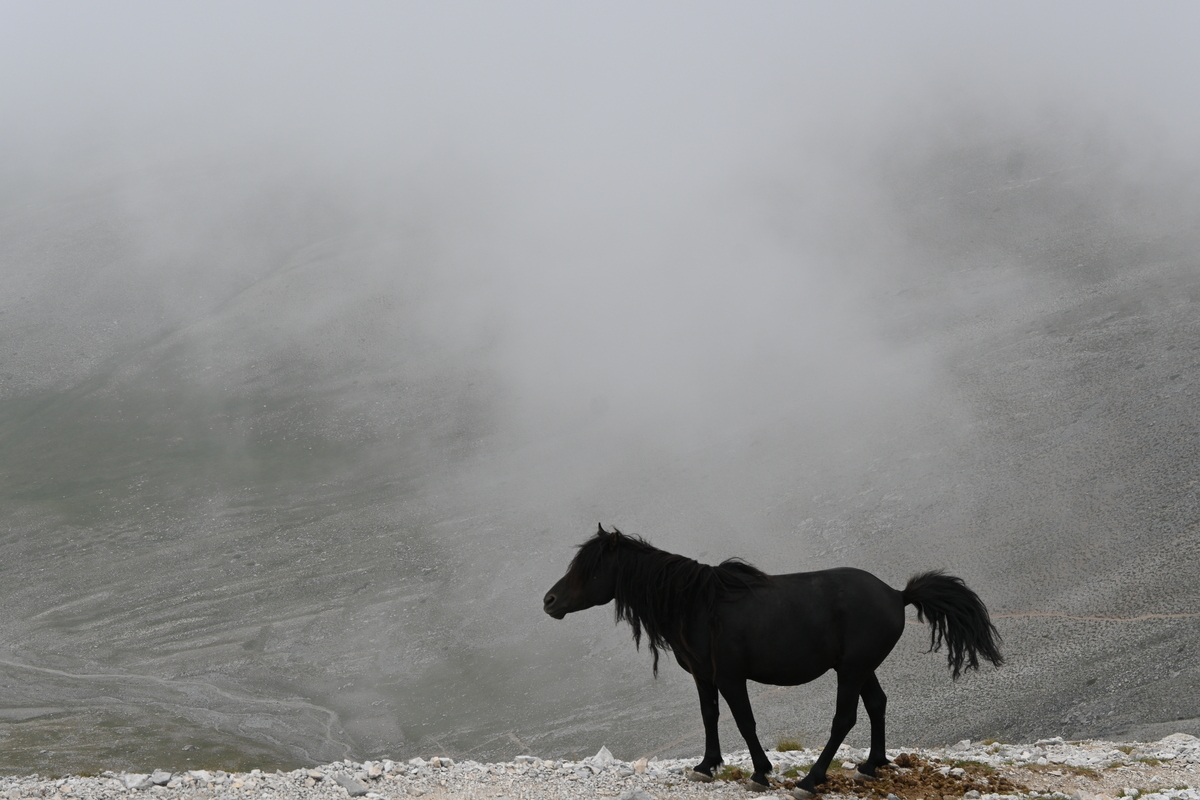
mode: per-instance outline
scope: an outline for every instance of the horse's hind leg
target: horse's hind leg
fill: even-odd
[[[725,698],[739,730],[746,742],[751,756],[754,770],[747,787],[756,791],[763,791],[769,788],[769,781],[767,775],[773,768],[759,741],[756,732],[756,724],[750,703],[745,679],[727,682],[723,682],[720,686],[721,693]]]
[[[705,781],[713,779],[713,769],[722,762],[722,756],[719,741],[718,723],[719,711],[717,686],[710,681],[695,677],[700,702],[701,714],[705,730],[705,752],[703,760],[696,766],[688,777],[693,780]]]
[[[875,777],[876,769],[889,763],[885,750],[885,719],[887,698],[879,683],[876,675],[872,672],[863,682],[860,692],[862,700],[871,724],[871,745],[868,758],[858,766],[859,772],[870,778]]]
[[[844,738],[855,724],[860,691],[862,686],[861,680],[851,680],[839,673],[835,715],[833,719],[830,738],[818,759],[810,769],[808,774],[800,781],[794,794],[798,797],[816,795],[817,786],[825,782],[827,770]]]

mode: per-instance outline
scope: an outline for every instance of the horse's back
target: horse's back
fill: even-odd
[[[786,685],[807,682],[828,670],[854,664],[872,671],[890,652],[904,630],[904,603],[900,593],[872,574],[856,568],[837,568],[820,571],[775,575],[765,584],[754,588],[742,598],[726,605],[721,615],[721,628],[742,646],[759,651],[749,677],[760,682]]]
[[[867,571],[849,566],[818,571],[777,575],[772,578],[778,592],[795,608],[820,609],[825,620],[834,625],[863,627],[876,630],[880,633],[891,632],[898,636],[903,630],[904,618],[902,593]]]

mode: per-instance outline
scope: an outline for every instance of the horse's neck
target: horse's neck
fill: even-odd
[[[659,562],[649,569],[638,569],[632,574],[618,574],[616,585],[616,599],[635,616],[643,627],[653,631],[674,645],[681,633],[680,621],[696,611],[690,598],[679,598],[680,588],[672,585],[658,586],[647,591],[645,580],[671,568],[674,558],[687,560],[683,557],[663,551],[657,551],[646,554],[638,554],[641,559],[653,559]],[[675,597],[661,598],[657,596],[661,591]]]

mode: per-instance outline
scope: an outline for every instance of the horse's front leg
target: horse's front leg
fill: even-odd
[[[694,676],[699,696],[702,717],[705,730],[705,751],[703,759],[688,775],[689,779],[706,782],[713,780],[713,769],[722,763],[722,756],[719,741],[718,723],[719,711],[717,686],[710,681]]]
[[[773,767],[760,744],[756,732],[756,725],[749,699],[745,679],[721,683],[720,690],[728,704],[739,730],[746,742],[751,755],[754,771],[746,787],[754,791],[765,791],[770,787],[767,775]]]

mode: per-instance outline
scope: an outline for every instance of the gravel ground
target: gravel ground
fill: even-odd
[[[750,762],[746,750],[727,754],[724,778],[705,784],[686,780],[693,759],[622,762],[603,749],[594,756],[580,761],[545,760],[527,755],[506,763],[457,762],[436,757],[429,760],[342,762],[291,771],[235,773],[199,770],[173,774],[161,770],[146,774],[104,772],[101,776],[33,777],[0,777],[0,797],[75,800],[110,797],[207,798],[218,800],[367,797],[372,798],[529,798],[533,800],[610,796],[623,800],[667,800],[689,798],[741,798],[747,796],[739,767]],[[871,783],[855,783],[848,776],[865,751],[843,746],[831,774],[825,797],[889,800],[994,800],[1011,797],[1071,798],[1075,800],[1112,800],[1122,797],[1144,800],[1200,800],[1200,739],[1186,734],[1174,734],[1152,743],[1123,743],[1100,741],[1065,742],[1059,737],[1027,744],[964,741],[947,748],[921,748],[888,751],[896,765]],[[776,768],[769,798],[788,798],[793,781],[817,756],[816,749],[768,752]]]

